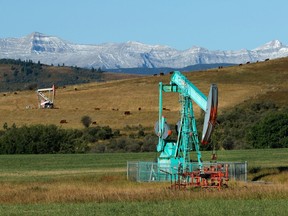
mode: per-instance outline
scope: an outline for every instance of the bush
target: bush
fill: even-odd
[[[247,134],[247,141],[251,143],[254,148],[287,148],[288,146],[288,111],[287,113],[283,113],[275,112],[277,113],[272,113],[268,115],[262,120],[258,122],[253,126],[250,128]]]
[[[58,153],[84,153],[90,151],[89,143],[93,143],[100,140],[107,140],[112,138],[114,134],[111,128],[107,126],[101,127],[99,126],[86,128],[82,130],[72,129],[63,129],[53,125],[40,125],[24,126],[17,128],[14,123],[10,128],[6,122],[3,126],[4,130],[0,131],[0,154],[35,154]],[[122,141],[116,142],[115,147],[113,147],[113,142],[112,142],[110,151],[126,151],[126,141],[124,138]],[[106,151],[106,146],[99,145],[94,151],[101,152]],[[116,134],[121,135],[118,130]]]
[[[141,146],[142,143],[140,142],[137,143],[135,142],[131,143],[130,144],[126,146],[125,150],[127,151],[125,152],[140,152]]]
[[[87,128],[91,125],[92,121],[91,117],[87,116],[83,116],[81,119],[81,124],[82,122],[83,126]]]
[[[0,137],[0,154],[35,154],[58,153],[73,153],[77,151],[80,146],[82,152],[83,149],[87,150],[87,143],[85,140],[81,139],[82,135],[78,130],[67,130],[61,129],[54,125],[34,125],[30,126],[24,126],[19,128],[15,127],[8,128]]]
[[[106,150],[106,145],[101,143],[102,144],[97,144],[92,150],[93,152],[98,153],[104,153]]]
[[[151,152],[156,151],[156,146],[158,142],[158,137],[156,135],[152,134],[147,134],[149,135],[146,135],[143,141],[143,145],[141,147],[141,152]]]
[[[103,140],[110,139],[114,136],[114,134],[112,130],[109,126],[103,126],[105,127],[96,126],[98,127],[93,127],[85,128],[84,132],[83,137],[87,142],[95,142],[99,140]],[[118,134],[119,136],[120,132],[116,132],[116,136]]]
[[[254,148],[259,148],[257,143],[261,140],[256,140],[254,136],[259,136],[254,134],[252,130],[256,130],[255,133],[259,129],[256,125],[260,124],[263,125],[268,123],[260,123],[263,119],[272,114],[279,111],[279,107],[275,104],[271,102],[267,101],[262,101],[264,102],[248,103],[248,102],[240,105],[230,110],[222,112],[218,117],[217,120],[218,123],[213,133],[212,138],[212,142],[217,148],[226,149],[240,149],[247,148],[245,149]],[[261,142],[259,145],[264,145]]]

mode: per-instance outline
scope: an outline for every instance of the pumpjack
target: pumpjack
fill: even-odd
[[[36,94],[37,92],[38,102],[38,108],[49,109],[55,108],[54,107],[55,91],[55,87],[54,85],[50,88],[37,89]]]
[[[199,144],[206,145],[210,142],[211,135],[216,123],[218,104],[218,89],[216,84],[211,84],[209,93],[207,97],[179,71],[174,71],[171,77],[170,84],[159,83],[159,118],[155,125],[155,132],[159,139],[158,138],[157,150],[160,154],[157,161],[160,171],[171,174],[171,178],[175,181],[174,187],[179,187],[183,186],[216,187],[220,188],[223,184],[223,179],[228,182],[228,168],[211,166],[207,167],[203,166],[202,157]],[[166,121],[166,119],[162,114],[163,107],[162,96],[162,92],[175,92],[180,94],[179,101],[181,105],[180,115],[180,119],[176,125],[177,135],[177,140],[173,141],[169,139],[171,132],[170,128]],[[201,140],[199,140],[193,108],[193,102],[195,102],[205,113],[202,135]],[[193,150],[196,151],[198,166],[196,170],[191,168],[190,152]]]

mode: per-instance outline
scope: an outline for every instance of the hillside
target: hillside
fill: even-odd
[[[59,65],[55,66],[42,64],[39,60],[36,64],[30,60],[26,61],[17,60],[9,59],[0,59],[0,92],[6,91],[27,90],[34,90],[38,88],[45,88],[50,87],[53,83],[57,86],[61,86],[77,84],[95,82],[103,82],[113,80],[125,79],[128,77],[136,77],[136,75],[120,74],[114,73],[110,73],[103,71],[99,68],[95,69],[80,68],[76,66],[72,67],[68,67],[64,65]]]
[[[85,115],[89,116],[99,125],[108,125],[114,129],[122,129],[127,126],[136,126],[140,124],[146,127],[152,128],[158,117],[158,82],[169,83],[170,75],[155,76],[131,78],[110,81],[98,83],[97,82],[86,84],[65,86],[57,89],[55,103],[56,109],[47,110],[37,109],[37,99],[35,91],[19,91],[3,92],[0,96],[0,127],[6,122],[10,125],[14,123],[18,126],[26,124],[51,124],[60,125],[64,128],[82,128],[81,117]],[[288,58],[279,59],[262,62],[240,65],[190,73],[184,73],[190,81],[196,85],[206,96],[209,90],[210,83],[217,83],[219,90],[219,112],[222,112],[246,101],[255,100],[270,100],[282,105],[288,106],[287,96],[288,92]],[[177,122],[179,115],[178,93],[164,93],[163,105],[167,110],[163,112],[169,123],[173,124]],[[64,124],[60,124],[60,120],[65,120],[69,123]],[[199,115],[199,109],[195,104],[196,114]],[[131,115],[124,115],[124,111],[130,111]]]

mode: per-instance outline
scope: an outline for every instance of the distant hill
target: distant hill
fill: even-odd
[[[108,125],[114,129],[122,129],[141,124],[152,129],[158,118],[159,82],[170,83],[170,75],[166,74],[163,76],[128,76],[124,79],[123,75],[119,75],[123,79],[104,82],[97,81],[83,84],[74,84],[75,76],[79,73],[75,68],[52,66],[42,66],[43,73],[41,76],[54,80],[55,73],[62,72],[60,77],[70,79],[72,85],[67,85],[66,88],[59,87],[56,92],[55,105],[56,109],[46,110],[37,109],[37,100],[35,91],[28,91],[6,92],[0,93],[0,128],[6,121],[10,126],[14,123],[18,125],[43,123],[46,124],[54,124],[66,128],[81,128],[83,126],[80,120],[82,116],[87,115],[100,126]],[[288,87],[287,83],[288,77],[288,57],[263,62],[253,63],[227,67],[210,69],[206,71],[185,72],[183,74],[205,94],[207,95],[211,83],[217,83],[219,91],[219,113],[223,113],[230,109],[235,108],[240,104],[251,101],[271,101],[280,106],[284,106],[288,107]],[[165,93],[163,96],[163,106],[167,109],[163,112],[169,124],[175,124],[179,119],[179,95],[176,93]],[[1,87],[3,82],[3,68],[4,66],[13,78],[13,69],[10,68],[15,65],[1,65]],[[197,105],[195,109],[196,116],[199,116],[200,111]],[[60,124],[60,120],[65,120],[69,123],[64,124]],[[124,115],[125,111],[129,111],[131,115]],[[34,72],[31,77],[35,77]],[[107,74],[107,77],[113,77]],[[102,76],[107,73],[103,72]]]
[[[73,85],[77,84],[95,82],[103,82],[111,80],[125,79],[129,77],[131,78],[136,76],[124,74],[109,73],[98,69],[91,68],[91,69],[75,67],[67,67],[64,65],[59,65],[55,66],[42,64],[39,60],[36,64],[30,60],[26,61],[17,60],[9,59],[0,59],[0,91],[32,90],[37,88],[50,87],[53,83],[57,86]]]
[[[105,82],[111,80],[116,80],[137,77],[140,75],[158,75],[161,73],[168,73],[175,70],[184,71],[196,71],[205,70],[213,68],[220,68],[229,66],[233,66],[233,64],[208,64],[194,65],[183,68],[135,68],[113,69],[109,70],[109,72],[100,70],[101,68],[96,69],[90,68],[92,69],[76,67],[77,66],[71,67],[63,65],[48,65],[42,64],[39,60],[36,64],[31,60],[26,61],[10,59],[0,59],[0,91],[32,90],[32,89],[48,87],[54,84],[58,86],[72,85],[95,82]]]
[[[125,73],[132,74],[151,75],[158,75],[161,73],[167,74],[169,72],[177,70],[182,72],[193,71],[198,71],[216,68],[220,68],[230,66],[236,65],[234,64],[221,63],[223,64],[218,63],[220,64],[198,64],[189,66],[182,68],[138,68],[128,68],[114,69],[110,69],[108,70],[112,72]]]

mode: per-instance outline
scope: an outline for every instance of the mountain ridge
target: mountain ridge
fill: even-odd
[[[38,32],[34,32],[26,36],[19,38],[8,38],[0,39],[0,58],[8,58],[26,60],[31,60],[35,62],[39,61],[45,64],[76,66],[90,68],[114,69],[127,68],[182,68],[193,65],[202,64],[222,64],[220,63],[237,64],[251,62],[262,61],[268,58],[273,59],[288,56],[288,46],[284,45],[278,40],[273,40],[263,45],[251,50],[243,49],[234,51],[232,50],[209,50],[202,47],[194,46],[185,50],[179,50],[163,45],[154,45],[144,44],[140,42],[133,41],[129,41],[122,43],[116,43],[92,44],[88,45],[82,44],[78,44],[67,41],[55,36],[51,36]]]

